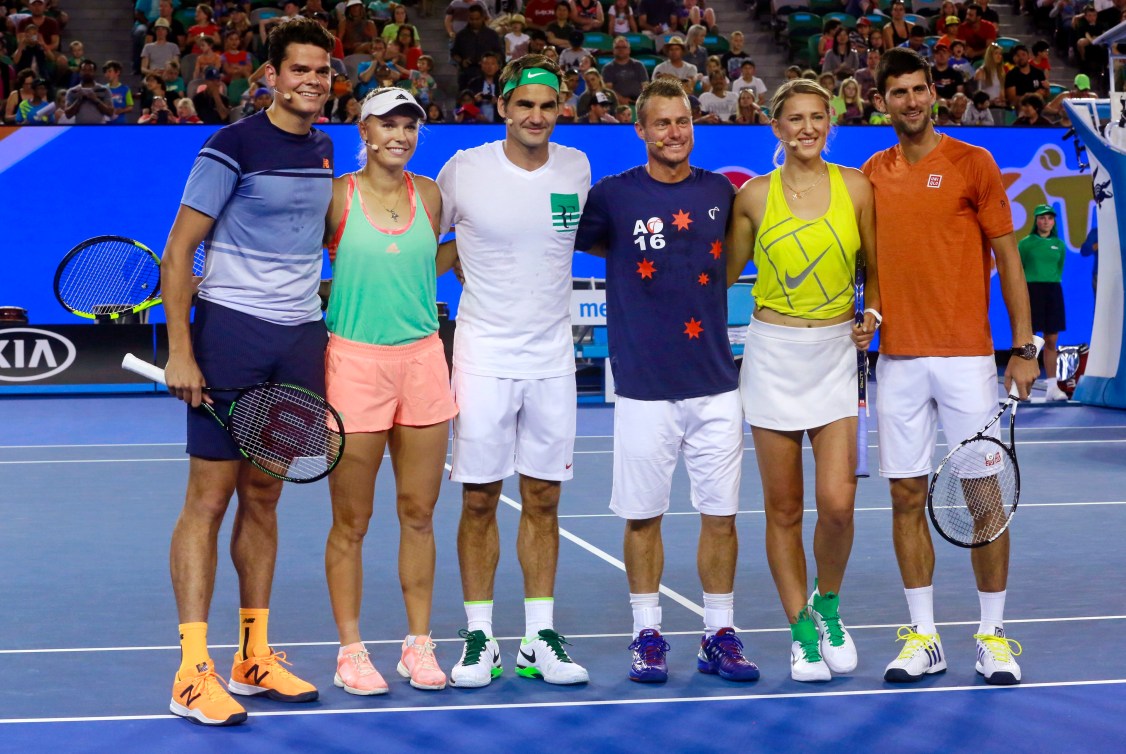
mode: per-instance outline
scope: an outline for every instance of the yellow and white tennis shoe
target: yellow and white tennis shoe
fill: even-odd
[[[984,676],[986,682],[993,685],[1015,685],[1021,683],[1021,668],[1014,658],[1022,653],[1021,645],[1016,641],[1006,637],[1002,628],[997,628],[994,635],[984,634],[975,634],[977,657],[975,668],[978,673]]]
[[[886,668],[884,678],[886,682],[914,682],[922,679],[924,675],[944,672],[948,668],[938,632],[927,635],[918,633],[916,626],[901,626],[898,631],[897,639],[906,643],[897,657]]]

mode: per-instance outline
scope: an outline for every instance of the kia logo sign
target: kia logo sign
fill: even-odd
[[[60,373],[69,367],[75,360],[76,349],[73,343],[61,335],[48,331],[30,328],[13,328],[0,330],[0,382],[27,382],[45,379]]]

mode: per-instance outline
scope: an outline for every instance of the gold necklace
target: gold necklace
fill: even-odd
[[[791,186],[782,175],[781,170],[779,171],[780,177],[785,188],[789,190],[793,199],[797,200],[817,187],[827,174],[827,170],[823,170],[815,182],[806,188],[801,190],[798,190]]]

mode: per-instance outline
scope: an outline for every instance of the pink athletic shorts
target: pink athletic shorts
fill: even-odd
[[[346,433],[386,431],[395,425],[422,427],[446,421],[457,415],[458,411],[450,385],[450,378],[442,343],[436,332],[416,342],[397,346],[369,345],[330,335],[326,356],[326,399],[341,413]]]

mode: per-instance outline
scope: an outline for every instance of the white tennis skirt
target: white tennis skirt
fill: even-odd
[[[740,392],[746,420],[751,426],[782,431],[794,431],[812,429],[857,414],[857,372],[855,347],[850,338],[851,322],[815,328],[792,327],[769,324],[752,317],[748,330],[740,377]]]

